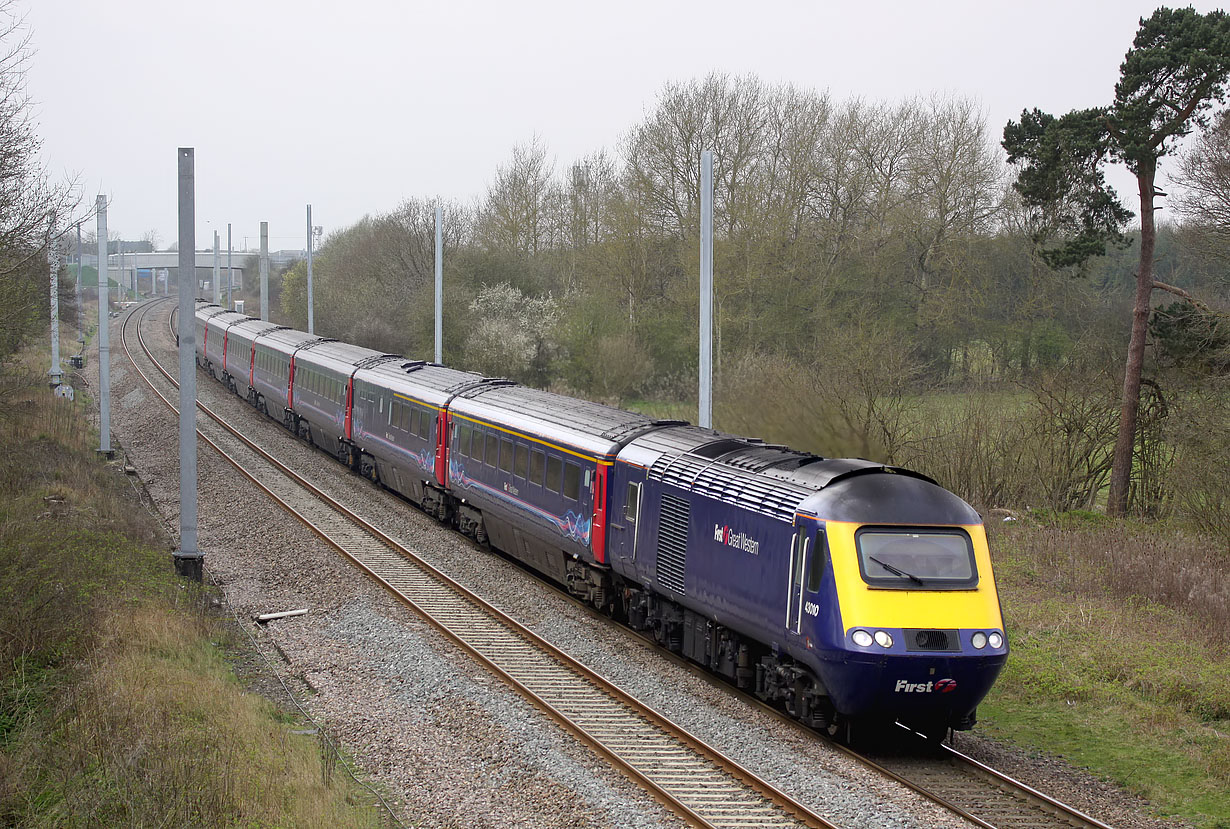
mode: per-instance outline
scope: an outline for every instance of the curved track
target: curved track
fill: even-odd
[[[317,535],[407,606],[609,762],[695,827],[810,827],[832,829],[836,826],[690,734],[428,564],[280,461],[198,401],[198,407],[207,417],[198,421],[198,436]],[[151,389],[172,411],[174,380],[145,347],[139,321],[162,301],[149,302],[124,317],[122,337],[124,352]],[[145,359],[159,374],[145,371],[130,347],[130,322]]]

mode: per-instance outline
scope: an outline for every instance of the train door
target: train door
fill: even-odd
[[[796,525],[796,531],[792,539],[787,586],[787,597],[785,617],[785,626],[788,636],[799,636],[802,630],[806,583],[807,565],[813,554],[814,538],[814,528],[808,526]]]
[[[617,462],[611,470],[610,511],[608,515],[608,552],[611,557],[611,563],[622,562],[624,572],[634,567],[640,552],[638,539],[643,535],[642,526],[644,522],[643,507],[645,488],[646,470],[642,467]]]

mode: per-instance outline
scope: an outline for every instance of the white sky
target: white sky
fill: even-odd
[[[996,139],[1006,121],[1032,106],[1054,113],[1111,103],[1119,66],[1142,17],[1151,14],[1159,0],[863,0],[750,0],[585,2],[438,0],[209,0],[15,0],[25,11],[35,50],[28,77],[50,171],[78,177],[88,204],[99,191],[110,197],[109,228],[132,240],[153,228],[167,246],[177,235],[176,148],[195,147],[197,248],[210,247],[213,231],[232,223],[235,249],[258,246],[259,221],[270,221],[271,249],[304,247],[306,202],[326,234],[413,196],[470,199],[481,194],[514,145],[540,134],[561,166],[603,147],[614,150],[621,135],[652,109],[664,82],[701,77],[714,70],[830,91],[832,96],[890,100],[935,92],[973,97],[983,105]],[[1201,13],[1218,7],[1195,2]],[[1113,182],[1131,187],[1125,173]]]

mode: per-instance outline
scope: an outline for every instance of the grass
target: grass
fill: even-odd
[[[1188,584],[1186,595],[1175,591],[1177,571],[1187,559],[1206,567],[1219,560],[1224,574],[1227,555],[1216,541],[1148,527],[1132,527],[1098,517],[1061,515],[994,529],[992,542],[1012,653],[998,684],[980,708],[980,729],[1020,745],[1061,756],[1150,800],[1160,815],[1183,817],[1206,829],[1230,828],[1230,628],[1224,612],[1227,585],[1223,578]]]
[[[87,427],[81,405],[52,399],[41,372],[31,371],[25,383],[15,381],[21,367],[10,365],[7,374],[5,406],[0,407],[0,825],[40,827],[114,825],[293,827],[360,827],[381,825],[368,794],[332,772],[333,757],[313,738],[292,734],[296,720],[240,686],[224,656],[235,645],[224,623],[208,610],[202,591],[173,577],[168,543],[155,519],[140,507],[128,478],[96,456],[97,436]]]

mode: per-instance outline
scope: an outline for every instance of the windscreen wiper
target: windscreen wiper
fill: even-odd
[[[885,569],[898,576],[910,579],[919,585],[924,585],[924,581],[921,578],[882,561],[873,556],[868,556],[869,560],[878,564]]]

